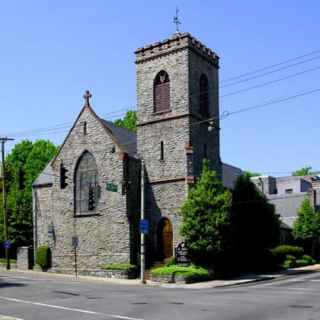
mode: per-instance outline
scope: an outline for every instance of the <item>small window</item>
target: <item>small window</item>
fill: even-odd
[[[154,112],[160,112],[170,110],[170,83],[168,74],[164,71],[160,71],[157,75],[154,81]]]
[[[293,189],[291,188],[289,189],[285,189],[285,193],[288,194],[292,194],[293,193]]]
[[[87,135],[87,123],[85,120],[83,123],[83,134],[86,135]]]
[[[163,161],[164,159],[164,143],[165,142],[161,141],[160,146],[160,160]]]

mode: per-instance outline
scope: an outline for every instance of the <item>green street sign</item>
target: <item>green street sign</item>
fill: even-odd
[[[107,182],[106,185],[106,190],[109,191],[114,192],[118,192],[118,186],[115,184],[111,182]]]

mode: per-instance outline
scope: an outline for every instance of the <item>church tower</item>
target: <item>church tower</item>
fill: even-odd
[[[151,223],[152,228],[149,239],[150,248],[158,261],[173,255],[173,249],[181,240],[179,233],[180,221],[179,210],[183,201],[186,197],[189,187],[200,173],[203,159],[208,158],[211,168],[221,174],[220,150],[219,145],[219,121],[218,80],[219,58],[216,54],[188,33],[176,33],[169,39],[140,48],[136,52],[138,116],[138,155],[144,159],[147,177],[146,206],[146,213]]]

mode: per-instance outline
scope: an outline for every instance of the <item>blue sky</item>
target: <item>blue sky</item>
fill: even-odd
[[[82,97],[84,90],[89,89],[93,92],[92,104],[97,113],[112,119],[122,114],[124,110],[136,106],[134,50],[146,44],[170,37],[174,31],[172,20],[176,5],[180,7],[181,29],[192,34],[218,53],[221,58],[220,76],[221,80],[320,49],[318,38],[320,4],[316,0],[304,1],[290,0],[274,1],[214,1],[210,0],[168,1],[119,1],[97,0],[87,1],[32,0],[28,1],[6,1],[2,3],[0,17],[1,60],[0,95],[0,134],[4,134],[50,127],[63,123],[72,123],[83,105]],[[320,150],[318,146],[320,110],[319,106],[320,92],[309,96],[230,117],[221,122],[221,142],[222,160],[245,169],[262,172],[288,172],[307,164],[320,171]],[[223,98],[220,102],[220,112],[234,110],[310,90],[320,88],[320,69],[294,78],[240,94]],[[314,60],[255,80],[221,89],[221,95],[254,85],[320,66],[319,52]],[[31,139],[48,138],[60,144],[66,131],[54,132],[23,137]]]

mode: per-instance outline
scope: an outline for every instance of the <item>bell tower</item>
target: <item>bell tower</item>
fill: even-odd
[[[169,218],[173,226],[173,242],[175,246],[179,240],[179,226],[180,218],[178,214],[179,209],[188,192],[188,185],[192,184],[201,171],[203,158],[207,158],[212,168],[220,175],[221,169],[219,139],[219,118],[218,81],[219,57],[212,51],[188,33],[180,33],[176,32],[172,37],[166,40],[152,44],[136,50],[138,121],[137,137],[138,141],[138,153],[145,161],[148,188],[146,208],[147,213],[154,221],[153,226],[156,235],[157,224],[161,218]]]

